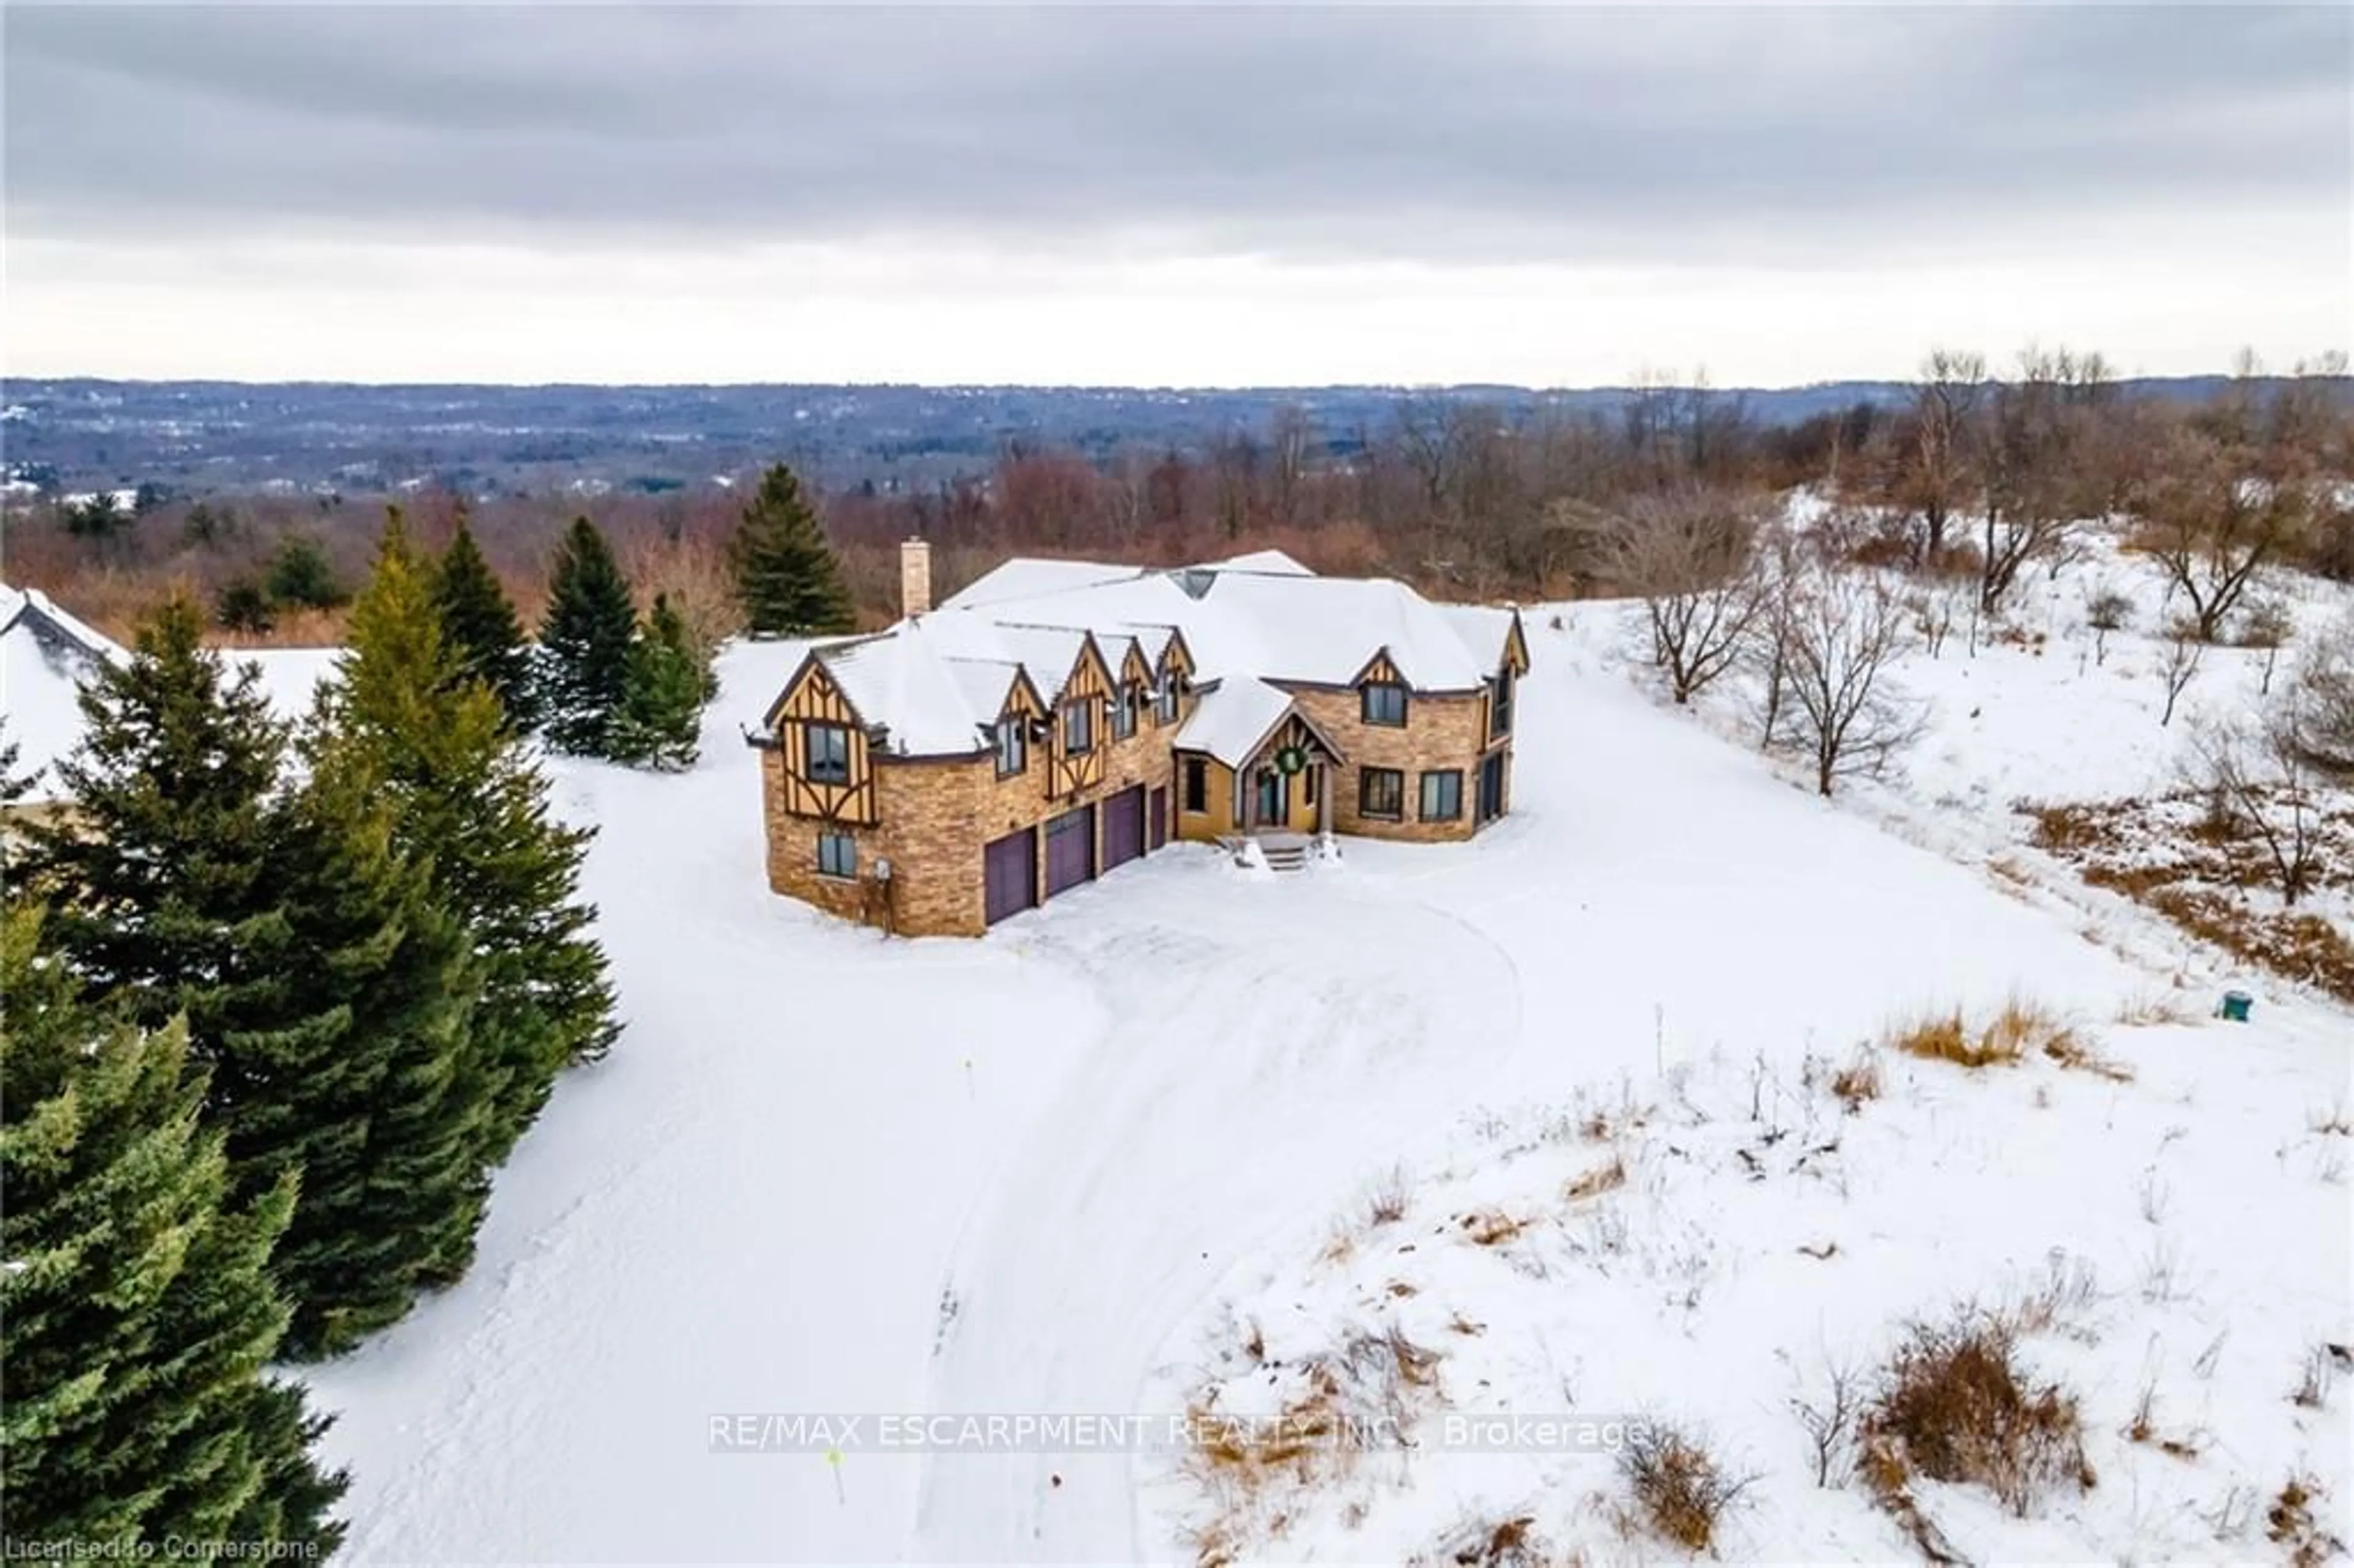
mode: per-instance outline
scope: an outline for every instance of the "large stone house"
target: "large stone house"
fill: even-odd
[[[1436,604],[1394,580],[1320,577],[1277,551],[1174,570],[1017,558],[930,609],[928,547],[916,541],[903,547],[903,620],[881,633],[819,644],[801,662],[749,739],[761,750],[769,883],[778,892],[907,935],[969,935],[1177,839],[1218,841],[1331,832],[1422,841],[1465,840],[1508,810],[1515,684],[1529,661],[1515,611]]]

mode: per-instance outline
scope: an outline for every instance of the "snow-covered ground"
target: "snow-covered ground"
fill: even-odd
[[[2306,1118],[2346,1095],[2348,1014],[2263,985],[2254,1022],[2126,1029],[2109,1021],[2158,995],[2200,1015],[2228,974],[2125,910],[2100,941],[2064,901],[2009,892],[1936,829],[1969,780],[1939,776],[1828,804],[1629,683],[1595,605],[1534,615],[1511,818],[1468,846],[1347,845],[1344,862],[1294,877],[1250,874],[1182,845],[972,942],[889,942],[769,895],[762,885],[757,776],[735,733],[774,694],[797,649],[733,650],[700,766],[675,779],[559,764],[565,809],[602,824],[589,872],[631,1027],[609,1062],[568,1079],[500,1181],[474,1275],[357,1354],[310,1374],[339,1421],[328,1446],[351,1467],[356,1560],[1182,1560],[1206,1503],[1161,1454],[878,1451],[875,1417],[904,1414],[1169,1415],[1230,1372],[1214,1358],[1246,1319],[1263,1326],[1271,1355],[1393,1313],[1447,1354],[1442,1386],[1465,1409],[1675,1410],[1716,1432],[1765,1478],[1733,1538],[1736,1555],[1899,1557],[1903,1541],[1854,1495],[1815,1492],[1784,1402],[1811,1367],[1957,1295],[2031,1286],[2056,1248],[2096,1269],[2095,1343],[2048,1349],[2084,1393],[2105,1483],[2083,1508],[2027,1526],[1956,1504],[1939,1517],[1976,1551],[2250,1556],[2262,1537],[2202,1538],[2186,1510],[2296,1462],[2343,1470],[2345,1395],[2314,1417],[2285,1398],[2307,1344],[2349,1338],[2346,1161]],[[1351,1526],[1346,1490],[1304,1502],[1274,1554],[1399,1562],[1472,1510],[1543,1499],[1545,1527],[1608,1554],[1615,1540],[1580,1499],[1609,1477],[1596,1456],[1432,1455]],[[1894,1015],[1941,1003],[1988,1009],[2016,991],[2068,1010],[2137,1075],[2122,1086],[2040,1062],[1978,1078],[1935,1064],[1890,1063],[1887,1094],[1851,1119],[1800,1086],[1808,1055],[1840,1059]],[[1597,1153],[1573,1132],[1585,1107],[1659,1107],[1624,1143],[1623,1267],[1591,1255],[1595,1226],[1560,1192]],[[866,1415],[838,1452],[714,1453],[714,1415]],[[2160,1415],[2217,1435],[2196,1464],[2118,1453],[2106,1433],[2149,1376]],[[2006,823],[2008,795],[2090,788],[2086,773],[2041,786],[2024,715],[1973,820]],[[1345,1266],[1319,1259],[1394,1171],[1413,1194],[1395,1240],[1358,1244]],[[1484,1249],[1439,1232],[1487,1207],[1534,1221],[1511,1246]],[[1835,1180],[1789,1171],[1807,1119],[1843,1141]],[[1748,1116],[1754,1076],[1793,1142],[1762,1146]],[[2144,1301],[2150,1253],[2173,1255],[2176,1299]],[[2155,1165],[2166,1222],[2139,1219],[2136,1187]],[[1762,1150],[1768,1175],[1753,1183],[1734,1150]],[[2187,1367],[2230,1324],[2207,1379]]]
[[[1760,1478],[1726,1531],[1727,1558],[1897,1560],[1911,1548],[1855,1489],[1819,1491],[1789,1404],[1833,1358],[1869,1361],[1904,1318],[2033,1291],[2056,1266],[2085,1286],[2028,1357],[2081,1395],[2099,1486],[2021,1522],[1966,1494],[1924,1501],[1971,1556],[2265,1558],[2264,1498],[2300,1466],[2334,1487],[2319,1511],[2346,1538],[2349,1389],[2315,1412],[2287,1400],[2308,1349],[2354,1339],[2344,1121],[2354,1015],[2195,951],[2143,911],[2049,875],[1990,874],[2025,839],[2012,800],[2126,794],[2169,783],[2186,721],[2158,729],[2152,642],[2122,632],[2093,666],[2062,626],[2039,653],[2004,646],[1910,660],[1906,681],[1936,702],[1935,729],[1899,777],[1819,801],[1744,744],[1730,701],[1677,714],[1638,687],[1617,652],[1624,606],[1533,611],[1511,817],[1467,846],[1347,845],[1341,863],[1279,877],[1180,845],[970,942],[883,940],[766,892],[754,759],[739,743],[801,652],[781,643],[730,650],[699,766],[675,778],[556,762],[561,809],[600,828],[587,875],[630,1025],[609,1061],[568,1076],[499,1181],[473,1273],[355,1355],[305,1373],[338,1421],[326,1446],[352,1472],[353,1561],[1186,1561],[1214,1502],[1167,1453],[883,1452],[877,1418],[925,1413],[1168,1416],[1213,1394],[1229,1411],[1276,1396],[1267,1371],[1391,1323],[1442,1355],[1434,1386],[1456,1412],[1674,1415]],[[1465,1521],[1525,1513],[1564,1554],[1671,1556],[1613,1531],[1606,1455],[1448,1450],[1433,1426],[1421,1452],[1377,1456],[1250,1546],[1274,1557],[1390,1563],[1441,1549]],[[1988,1011],[2017,993],[2063,1010],[2132,1082],[2032,1061],[1980,1073],[1886,1055],[1882,1096],[1848,1116],[1819,1082],[1895,1017],[1939,1005]],[[768,1453],[715,1452],[714,1416],[865,1415],[849,1439]],[[2183,706],[2245,701],[2263,655],[2216,651]],[[281,705],[297,710],[328,655],[260,654]],[[2117,1435],[2147,1383],[2160,1433],[2199,1439],[2189,1462]],[[2251,1023],[2204,1017],[2232,983],[2257,993]],[[1573,1200],[1566,1185],[1617,1157],[1624,1185]],[[2054,625],[2084,591],[2075,567],[2049,588]],[[1371,1194],[1401,1191],[1405,1215],[1373,1225]],[[2164,1003],[2187,1021],[2127,1025]]]

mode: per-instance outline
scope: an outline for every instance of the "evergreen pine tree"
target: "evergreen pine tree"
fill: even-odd
[[[74,807],[73,816],[28,825],[24,874],[48,888],[55,901],[47,937],[72,959],[90,988],[150,1029],[186,1012],[197,1058],[209,1065],[223,1032],[266,1005],[272,977],[253,957],[268,946],[282,911],[265,870],[270,831],[269,801],[285,750],[285,727],[273,717],[252,664],[229,679],[217,656],[202,647],[202,613],[185,599],[174,599],[139,627],[130,659],[101,662],[80,692],[85,730],[75,751],[53,766]]]
[[[288,795],[276,788],[284,736],[248,672],[225,682],[217,658],[199,646],[195,609],[180,602],[143,627],[131,660],[101,669],[84,692],[85,741],[59,769],[76,797],[76,820],[35,831],[34,872],[58,900],[50,935],[91,982],[150,1028],[185,1014],[195,1056],[207,1068],[207,1116],[226,1137],[236,1202],[260,1203],[281,1181],[299,1172],[301,1195],[273,1266],[295,1308],[289,1352],[329,1352],[399,1317],[421,1284],[448,1279],[469,1255],[483,1198],[482,1131],[488,1097],[462,1032],[474,974],[462,927],[433,900],[423,870],[393,846],[391,808],[356,761],[320,751],[303,786]]]
[[[565,827],[548,810],[546,779],[486,688],[455,679],[420,567],[396,517],[388,523],[372,580],[355,605],[340,672],[322,694],[318,728],[330,746],[350,746],[393,805],[395,847],[429,863],[433,898],[460,920],[483,970],[467,1035],[492,1107],[482,1131],[483,1169],[501,1163],[543,1106],[562,1066],[600,1056],[617,1032],[603,953],[588,934],[596,911],[578,897],[581,865],[592,831]]]
[[[552,577],[550,604],[540,632],[540,687],[547,738],[558,750],[591,757],[610,756],[611,729],[626,692],[630,650],[635,633],[636,615],[629,586],[602,535],[586,517],[576,518],[560,546]]]
[[[664,595],[657,595],[653,609],[631,650],[624,703],[613,726],[612,751],[617,759],[665,770],[682,770],[692,766],[698,754],[702,712],[706,699],[708,673],[684,622]]]
[[[737,595],[753,637],[811,635],[849,631],[854,628],[854,609],[839,565],[792,471],[779,463],[768,471],[729,546]]]
[[[269,874],[284,892],[286,916],[267,933],[266,959],[276,980],[266,1019],[228,1034],[216,1052],[211,1113],[226,1134],[238,1191],[255,1192],[299,1172],[300,1200],[276,1253],[275,1272],[294,1308],[285,1349],[298,1357],[336,1352],[404,1315],[420,1287],[456,1277],[470,1260],[488,1188],[482,1159],[490,1097],[466,1028],[479,975],[461,924],[435,899],[426,864],[396,845],[393,808],[355,749],[321,737],[309,747],[308,777],[275,810]]]
[[[344,1531],[326,1513],[345,1489],[343,1474],[323,1472],[308,1450],[327,1424],[307,1411],[302,1389],[264,1377],[287,1316],[265,1267],[295,1200],[291,1179],[241,1211],[223,1206],[228,1179],[219,1137],[198,1125],[204,1073],[188,1067],[180,1025],[154,1033],[98,1015],[80,1001],[59,962],[36,960],[39,913],[11,900],[0,921],[0,1181],[8,1200],[0,1219],[0,1311],[7,1324],[7,1354],[0,1368],[0,1477],[10,1542],[66,1540],[131,1546],[175,1534],[188,1542],[274,1541],[304,1556],[331,1553]]]
[[[535,722],[530,684],[531,653],[517,613],[481,552],[461,513],[454,539],[437,563],[432,588],[444,639],[464,675],[484,681],[499,697],[517,729],[528,731]]]

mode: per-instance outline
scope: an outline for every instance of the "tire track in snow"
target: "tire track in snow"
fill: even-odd
[[[1209,885],[1174,866],[1169,875],[1124,879],[1118,913],[1090,909],[1091,894],[1039,920],[1031,938],[1043,957],[1085,974],[1110,1022],[1051,1103],[1026,1129],[966,1226],[953,1272],[960,1310],[934,1371],[927,1409],[937,1413],[1132,1414],[1169,1335],[1264,1237],[1347,1204],[1358,1185],[1408,1137],[1444,1123],[1519,1046],[1519,976],[1497,943],[1458,916],[1340,876]],[[1168,1555],[1140,1527],[1129,1457],[943,1454],[926,1458],[909,1557],[931,1561],[1114,1561]]]

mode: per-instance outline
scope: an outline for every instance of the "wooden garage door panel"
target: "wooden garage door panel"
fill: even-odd
[[[1103,868],[1108,872],[1114,867],[1140,857],[1144,851],[1144,789],[1140,784],[1111,796],[1102,805]]]
[[[1036,830],[1027,829],[989,843],[984,850],[985,895],[985,918],[990,925],[1035,905]]]
[[[1084,807],[1054,819],[1045,824],[1045,896],[1049,897],[1095,877],[1094,807]]]

